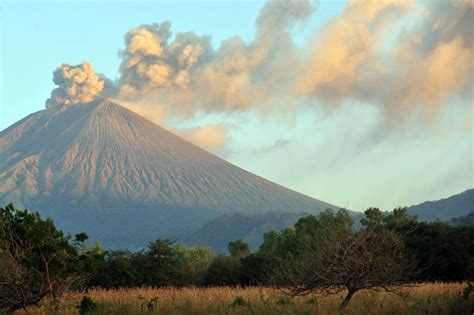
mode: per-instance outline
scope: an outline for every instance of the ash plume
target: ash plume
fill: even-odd
[[[143,25],[128,32],[125,36],[125,48],[120,54],[123,59],[120,70],[121,76],[118,98],[146,103],[154,99],[169,112],[177,114],[191,114],[200,109],[220,111],[231,109],[242,109],[259,106],[266,98],[274,98],[277,94],[281,96],[287,86],[288,77],[284,68],[291,56],[294,48],[291,32],[296,24],[308,20],[314,9],[309,1],[284,1],[280,0],[267,3],[256,20],[256,38],[248,44],[237,36],[223,41],[217,51],[212,48],[210,36],[199,36],[192,32],[180,33],[171,42],[171,22],[165,22],[161,24]]]
[[[94,71],[93,67],[89,62],[85,61],[82,64],[78,65],[63,64],[53,72],[53,82],[59,86],[51,92],[51,98],[46,101],[46,107],[48,108],[56,106],[77,104],[80,103],[88,103],[94,100],[102,94],[106,82],[98,76]]]
[[[453,96],[458,96],[467,101],[473,97],[473,28],[474,5],[472,1],[453,0],[430,3],[405,0],[360,2],[351,0],[340,15],[329,20],[321,30],[299,45],[295,44],[295,28],[309,21],[317,7],[308,0],[278,1],[266,2],[255,21],[256,31],[254,39],[247,43],[237,36],[223,40],[217,48],[212,47],[210,36],[188,32],[172,34],[170,22],[141,25],[128,31],[124,38],[125,47],[118,53],[121,59],[119,78],[114,83],[96,74],[89,63],[73,66],[64,64],[55,71],[53,81],[58,85],[47,102],[47,107],[90,102],[99,97],[108,95],[143,115],[155,118],[155,122],[166,123],[166,118],[190,120],[199,113],[229,113],[256,110],[270,116],[297,110],[298,106],[338,108],[337,104],[348,101],[358,104],[363,103],[378,109],[382,118],[396,123],[414,115],[433,121],[448,107]],[[227,138],[219,127],[206,130],[217,130],[214,143],[224,143]]]

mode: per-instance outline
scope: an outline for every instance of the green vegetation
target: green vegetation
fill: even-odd
[[[82,299],[79,306],[78,305],[79,313],[81,315],[89,314],[91,313],[95,311],[96,311],[98,305],[90,296],[86,295],[82,298]]]
[[[74,240],[56,228],[51,220],[42,220],[38,214],[17,210],[10,204],[4,208],[0,208],[0,311],[8,311],[12,312],[19,309],[24,309],[29,305],[39,303],[44,297],[48,297],[53,308],[60,295],[65,291],[76,287],[86,281],[86,276],[93,270],[98,258],[94,248],[90,249],[83,244],[87,237],[84,233],[77,234]]]
[[[392,231],[382,226],[380,213],[373,209],[369,209],[366,213],[366,219],[362,221],[363,228],[357,231],[352,228],[352,220],[347,211],[341,210],[335,215],[329,210],[323,213],[318,217],[308,217],[298,222],[295,227],[295,236],[291,241],[298,250],[277,265],[271,272],[271,281],[279,287],[287,288],[294,295],[303,295],[315,292],[322,292],[326,294],[337,294],[341,292],[348,292],[340,306],[341,310],[346,307],[355,293],[364,289],[393,291],[409,282],[414,272],[414,265],[399,236]]]
[[[224,214],[212,220],[197,230],[189,234],[182,237],[183,241],[193,244],[204,244],[212,248],[219,253],[225,253],[228,249],[228,244],[229,240],[234,240],[241,239],[248,244],[251,250],[257,250],[262,242],[262,235],[269,230],[279,231],[292,226],[301,218],[311,213],[296,213],[264,212],[262,213],[232,213]]]
[[[143,250],[136,252],[122,250],[106,251],[97,244],[86,246],[87,235],[81,232],[73,238],[57,229],[51,220],[43,220],[38,214],[18,210],[9,205],[0,209],[0,312],[10,312],[41,303],[55,313],[59,308],[60,296],[65,292],[78,292],[92,288],[117,289],[142,287],[159,288],[175,288],[222,286],[263,286],[281,289],[288,294],[274,299],[272,307],[292,308],[295,301],[300,301],[304,308],[320,307],[325,299],[331,300],[342,309],[360,307],[352,298],[368,290],[385,291],[399,293],[416,283],[429,281],[458,282],[474,280],[474,228],[472,224],[451,225],[439,222],[419,222],[402,207],[389,214],[385,214],[376,208],[369,208],[357,228],[347,210],[333,211],[329,209],[316,216],[307,216],[298,220],[295,225],[280,232],[270,231],[263,235],[263,243],[257,251],[251,252],[247,243],[241,240],[231,241],[228,245],[229,255],[216,255],[209,247],[185,247],[168,239],[159,239],[151,243]],[[95,296],[77,300],[76,308],[83,314],[101,312],[109,307],[105,301],[97,302]],[[256,307],[249,297],[237,295],[224,304],[234,310]],[[154,310],[162,308],[162,299],[156,296],[143,297],[142,310]],[[472,296],[470,282],[458,294],[458,298],[470,303]],[[305,294],[304,301],[292,297]],[[334,294],[338,299],[324,298],[329,294]]]

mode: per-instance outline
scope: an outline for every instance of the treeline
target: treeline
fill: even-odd
[[[146,249],[134,252],[124,250],[106,251],[98,244],[86,245],[87,235],[83,233],[71,237],[56,228],[51,220],[43,220],[38,214],[15,209],[12,204],[0,209],[0,311],[20,309],[48,297],[53,304],[61,293],[69,289],[81,290],[90,287],[115,288],[134,287],[254,285],[267,285],[285,288],[293,294],[303,294],[324,289],[328,294],[346,290],[348,294],[341,307],[345,307],[355,292],[361,289],[383,288],[389,290],[411,282],[432,281],[465,281],[474,279],[474,224],[455,226],[440,222],[418,222],[415,217],[408,215],[405,208],[399,208],[387,215],[376,208],[367,209],[359,227],[355,229],[353,220],[345,209],[334,212],[329,209],[316,216],[308,216],[300,219],[293,227],[280,232],[272,231],[263,234],[263,243],[256,252],[250,252],[248,244],[240,240],[232,241],[228,245],[229,255],[216,255],[212,249],[205,247],[188,247],[166,239],[159,239],[150,243]]]
[[[272,230],[263,235],[264,240],[258,251],[251,253],[248,245],[241,240],[231,241],[229,245],[229,255],[215,255],[211,248],[203,247],[187,247],[180,244],[175,244],[170,240],[158,240],[150,244],[147,249],[134,253],[127,251],[105,251],[95,274],[89,281],[89,285],[110,288],[144,286],[203,286],[226,285],[255,285],[266,284],[272,276],[270,271],[283,261],[300,258],[308,254],[312,246],[317,246],[319,238],[330,234],[339,229],[354,231],[352,218],[343,210],[335,213],[330,209],[316,216],[308,216],[300,219],[293,228],[284,229],[281,233]],[[384,215],[379,209],[371,208],[364,212],[366,217],[362,220],[362,227],[392,231],[402,242],[404,250],[416,263],[410,276],[410,281],[461,281],[472,279],[474,275],[474,225],[453,226],[442,222],[418,222],[415,217],[409,216],[404,208],[395,209],[392,214]]]

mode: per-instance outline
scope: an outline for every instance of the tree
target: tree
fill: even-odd
[[[85,259],[78,252],[78,248],[70,243],[70,237],[64,235],[62,231],[58,230],[51,219],[43,220],[38,213],[31,213],[26,210],[21,211],[16,209],[10,204],[0,210],[0,310],[11,312],[20,309],[24,309],[29,305],[36,304],[45,297],[49,297],[52,303],[56,302],[60,294],[72,286],[77,284],[85,278],[81,268]],[[81,244],[86,235],[81,234],[81,238],[75,240],[75,244]]]
[[[228,249],[231,256],[236,257],[242,257],[247,255],[250,254],[250,250],[249,245],[245,242],[243,240],[239,239],[240,240],[230,241],[228,245]]]
[[[142,274],[137,270],[137,266],[132,262],[133,256],[129,251],[118,250],[106,252],[103,260],[97,263],[97,270],[88,282],[88,286],[93,287],[100,287],[108,289],[111,288],[118,288],[140,286],[142,281]]]
[[[381,221],[377,215],[371,210],[367,219],[370,223],[359,231],[346,229],[351,225],[350,221],[339,220],[334,229],[322,229],[312,234],[317,235],[302,256],[292,259],[282,260],[279,266],[274,269],[272,282],[277,286],[288,289],[292,294],[297,295],[307,294],[315,291],[333,295],[347,289],[347,294],[339,309],[344,310],[356,292],[363,289],[382,290],[394,292],[408,281],[413,269],[412,261],[405,251],[403,241],[393,232],[372,223]]]
[[[232,286],[240,284],[240,260],[238,257],[230,256],[218,255],[213,261],[205,274],[204,281],[205,285],[210,286]]]
[[[139,252],[132,255],[132,263],[142,276],[141,285],[156,287],[160,287],[174,285],[178,276],[176,268],[176,253],[173,245],[173,241],[169,239],[158,239],[155,241],[150,243],[146,251]]]
[[[176,268],[179,275],[178,284],[184,286],[194,285],[199,286],[204,284],[204,277],[207,270],[213,261],[214,259],[214,252],[211,248],[198,246],[188,247],[178,244],[175,248],[176,254],[177,256],[175,269]]]
[[[296,234],[295,229],[289,228],[285,228],[280,234],[274,231],[270,231],[264,234],[263,237],[264,240],[262,244],[259,249],[259,252],[267,254],[274,255],[282,259],[290,258],[299,256],[305,249],[302,245],[301,235],[299,236]]]
[[[362,225],[367,228],[378,229],[387,229],[395,233],[403,240],[406,250],[410,252],[416,259],[418,272],[414,274],[413,281],[461,281],[474,279],[474,227],[469,225],[463,226],[453,226],[439,221],[431,222],[418,222],[416,216],[412,216],[408,214],[407,208],[396,208],[390,213],[385,215],[376,208],[372,208],[366,211],[366,219],[362,221]]]
[[[365,218],[360,219],[361,225],[371,229],[377,229],[382,228],[384,221],[384,216],[383,212],[381,212],[379,208],[370,207],[364,212],[365,216]]]
[[[285,229],[279,234],[274,231],[270,231],[264,234],[264,240],[258,252],[274,255],[283,259],[291,259],[302,256],[310,249],[318,245],[319,239],[329,233],[335,233],[350,234],[352,230],[353,221],[347,210],[341,209],[335,214],[332,209],[327,209],[316,216],[312,215],[301,218],[295,224],[294,229],[290,228]]]
[[[243,285],[265,285],[269,283],[271,272],[278,264],[281,258],[277,257],[274,253],[256,252],[258,253],[253,253],[240,259],[240,283]]]
[[[417,260],[419,272],[414,280],[421,281],[457,281],[474,280],[474,226],[466,226],[454,227],[442,222],[420,222],[412,232],[402,236],[405,243],[406,248],[414,254]]]

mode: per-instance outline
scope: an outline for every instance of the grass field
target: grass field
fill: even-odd
[[[90,290],[87,294],[98,304],[93,314],[337,314],[342,295],[324,297],[319,295],[312,295],[303,297],[289,298],[282,292],[274,289],[261,287],[249,288],[240,288],[223,287],[219,288],[188,288],[178,289],[174,288],[152,289],[143,288],[112,290]],[[403,296],[383,292],[361,291],[356,294],[346,310],[346,314],[454,314],[458,315],[474,313],[474,291],[467,298],[462,294],[467,284],[452,283],[448,284],[436,283],[430,283],[403,289]],[[63,296],[59,308],[59,314],[79,314],[78,305],[85,293],[70,292]],[[28,309],[28,314],[51,314],[47,301],[42,305]],[[17,314],[26,314],[22,311]]]

